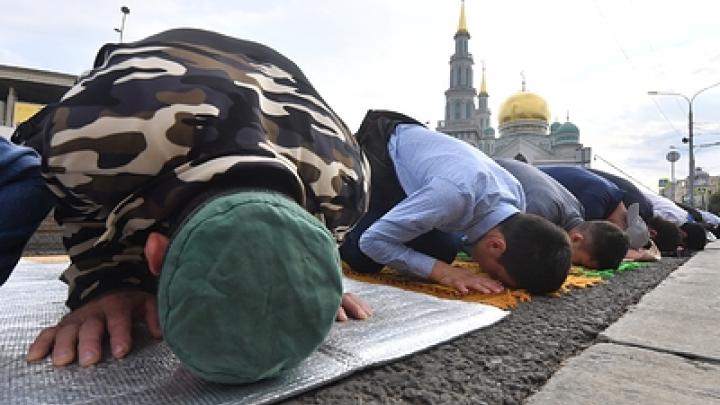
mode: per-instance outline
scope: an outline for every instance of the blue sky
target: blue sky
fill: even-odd
[[[466,0],[466,16],[478,79],[481,59],[486,61],[490,107],[495,114],[503,100],[520,89],[520,71],[525,72],[529,90],[546,98],[553,116],[563,121],[568,111],[571,119],[580,129],[583,144],[652,188],[660,177],[669,177],[670,165],[664,158],[671,144],[679,147],[682,155],[675,168],[678,176],[688,175],[687,148],[679,141],[687,132],[687,103],[679,97],[648,97],[647,90],[676,91],[687,95],[720,81],[720,25],[717,20],[719,6],[712,0],[688,0],[681,2],[638,0],[534,0],[492,1]],[[77,74],[89,68],[98,48],[104,43],[117,41],[122,5],[130,8],[125,27],[125,41],[137,40],[166,29],[185,26],[208,29],[270,45],[295,61],[353,131],[368,108],[391,108],[435,124],[444,114],[444,94],[449,82],[449,58],[452,53],[460,6],[460,0],[345,0],[141,1],[0,1],[5,17],[0,29],[0,63]],[[701,94],[694,103],[696,144],[720,142],[720,86]],[[696,164],[720,176],[720,146],[696,149]],[[610,166],[596,159],[594,167],[614,172]]]

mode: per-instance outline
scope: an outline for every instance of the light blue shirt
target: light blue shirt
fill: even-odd
[[[521,184],[508,172],[479,150],[464,142],[418,125],[402,124],[397,127],[388,144],[390,157],[393,162],[400,183],[408,197],[402,201],[367,229],[360,238],[359,245],[361,250],[375,261],[424,278],[429,277],[436,259],[409,248],[403,244],[434,229],[446,232],[461,232],[469,243],[477,241],[490,230],[515,213],[525,210],[525,197]]]

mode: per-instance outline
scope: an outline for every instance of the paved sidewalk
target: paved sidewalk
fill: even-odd
[[[704,252],[700,252],[673,273],[656,288],[642,298],[637,305],[600,335],[600,341],[577,356],[568,360],[540,391],[526,400],[529,405],[559,404],[720,404],[720,241],[709,244]]]

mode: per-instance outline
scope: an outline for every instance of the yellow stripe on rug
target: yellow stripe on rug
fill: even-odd
[[[494,306],[503,309],[515,309],[520,302],[529,302],[532,296],[524,289],[506,289],[502,292],[492,294],[474,293],[463,296],[458,295],[455,289],[400,273],[396,270],[386,266],[379,273],[371,274],[361,273],[353,271],[347,264],[343,262],[343,271],[346,276],[355,280],[375,284],[381,284],[388,285],[411,291],[432,295],[440,298],[461,300],[468,302],[476,302]],[[596,276],[583,275],[581,269],[574,267],[561,287],[558,291],[549,295],[558,296],[569,291],[570,288],[586,288],[601,283],[603,278]],[[476,262],[461,260],[456,260],[452,266],[464,268],[479,274],[484,274]]]
[[[32,263],[45,264],[53,264],[69,262],[69,256],[65,255],[47,255],[45,256],[25,256],[22,258]]]

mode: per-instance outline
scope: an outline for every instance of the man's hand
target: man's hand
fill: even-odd
[[[159,324],[156,295],[138,291],[118,291],[105,294],[83,305],[67,315],[55,326],[44,329],[38,336],[28,350],[27,361],[32,362],[41,360],[51,353],[54,366],[65,366],[75,361],[77,353],[79,364],[84,367],[96,364],[102,359],[102,342],[107,330],[112,353],[115,358],[122,358],[130,352],[132,347],[131,329],[134,319],[143,317],[152,336],[159,339],[162,334]]]
[[[639,249],[629,249],[624,258],[637,261],[657,261],[661,260],[661,253],[654,241],[650,240],[650,245],[647,249],[643,248]]]
[[[655,250],[651,249],[642,249],[629,249],[626,254],[625,259],[637,261],[650,262],[659,261],[661,258],[660,252],[655,247]]]
[[[466,295],[473,291],[484,293],[498,293],[504,290],[503,284],[486,276],[477,274],[465,269],[454,267],[438,260],[433,267],[430,278],[433,281],[448,287],[455,288],[459,295]]]
[[[370,306],[359,297],[351,293],[344,293],[342,297],[341,305],[337,313],[336,320],[339,321],[344,321],[348,320],[348,315],[354,319],[362,320],[366,319],[372,315],[372,310]]]

